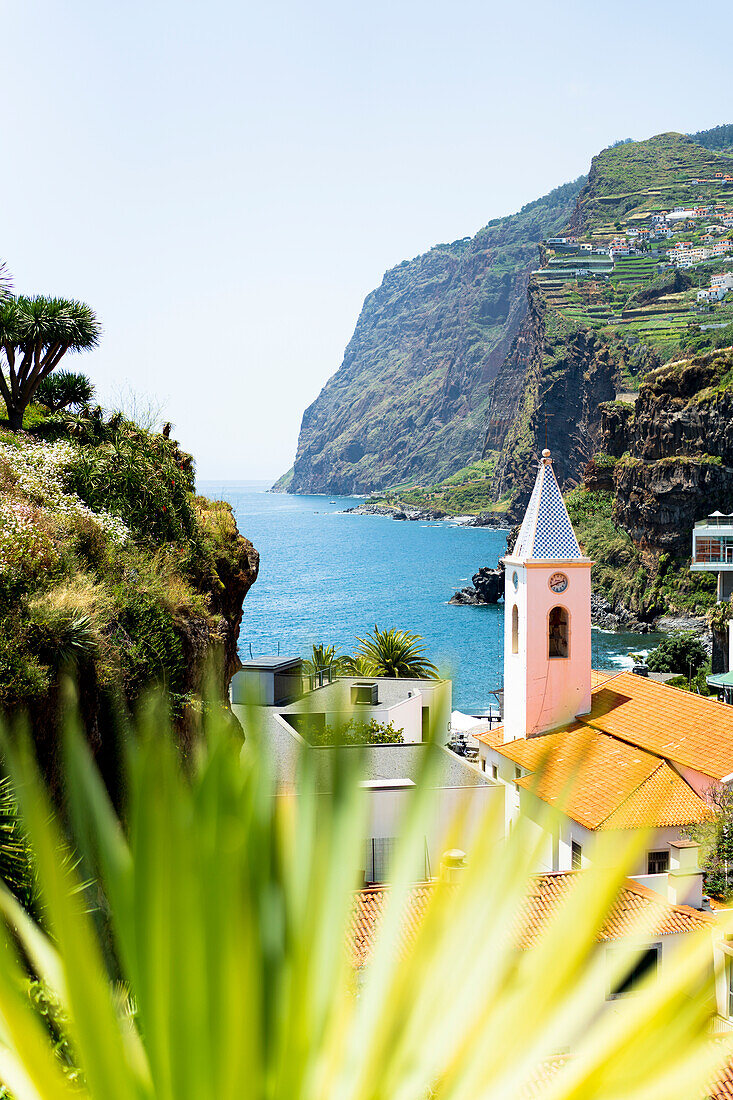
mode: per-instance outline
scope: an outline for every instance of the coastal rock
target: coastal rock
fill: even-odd
[[[448,602],[453,605],[470,605],[483,606],[496,604],[504,595],[504,585],[505,581],[504,570],[501,566],[495,569],[483,567],[472,577],[473,587],[467,587],[456,592]]]

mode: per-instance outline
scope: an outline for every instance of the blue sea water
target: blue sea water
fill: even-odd
[[[223,499],[232,504],[240,531],[253,542],[260,553],[260,574],[246,598],[240,636],[240,654],[243,659],[278,653],[307,656],[312,643],[332,643],[343,651],[352,651],[356,640],[375,625],[407,629],[423,635],[429,655],[453,681],[454,706],[467,712],[481,712],[494,701],[490,693],[501,686],[503,603],[493,607],[449,606],[448,599],[482,566],[494,567],[505,550],[506,533],[485,528],[462,527],[450,522],[397,522],[387,517],[347,515],[344,510],[359,503],[359,499],[270,494],[264,482],[201,482],[198,490],[211,498]],[[629,653],[649,647],[649,637],[593,631],[594,667],[630,667]]]

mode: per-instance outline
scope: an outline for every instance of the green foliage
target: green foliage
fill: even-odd
[[[707,659],[706,651],[695,631],[681,631],[672,634],[661,642],[648,656],[647,663],[650,670],[656,672],[667,672],[694,673],[703,667]]]
[[[711,807],[711,817],[707,822],[691,827],[687,831],[688,835],[701,845],[702,854],[701,865],[704,871],[706,891],[715,897],[728,901],[733,895],[733,792],[730,787],[722,784],[713,784],[707,792],[707,799]]]
[[[348,666],[349,658],[339,652],[334,645],[314,644],[311,651],[311,656],[304,661],[304,668],[306,672],[311,674],[321,670],[331,668],[337,675]]]
[[[193,537],[196,529],[189,475],[180,469],[168,441],[142,441],[132,435],[101,446],[81,448],[76,461],[69,470],[69,485],[92,510],[103,509],[120,517],[132,530],[143,536],[165,541]]]
[[[506,841],[497,844],[495,816],[478,821],[467,864],[457,884],[428,886],[416,921],[414,887],[436,815],[435,758],[426,752],[425,774],[412,792],[391,869],[387,903],[371,951],[358,975],[353,968],[354,891],[364,871],[364,801],[358,753],[344,752],[324,781],[319,752],[305,751],[298,761],[298,796],[277,798],[272,770],[257,748],[262,742],[251,729],[244,745],[220,719],[208,721],[199,751],[184,768],[167,732],[164,707],[142,713],[136,747],[126,758],[127,813],[117,818],[83,738],[72,728],[67,739],[68,828],[95,886],[85,893],[68,856],[68,845],[24,738],[5,745],[37,863],[50,932],[44,933],[1,893],[0,913],[13,934],[0,937],[0,1017],[6,1022],[0,1078],[17,1100],[208,1100],[323,1098],[370,1100],[384,1097],[501,1100],[544,1090],[538,1070],[561,1043],[572,1042],[573,1058],[557,1060],[552,1097],[652,1097],[681,1100],[704,1095],[730,1051],[709,1036],[712,979],[710,930],[686,938],[682,962],[640,987],[625,1012],[598,1012],[588,989],[620,985],[639,957],[599,952],[601,930],[614,912],[633,852],[593,861],[539,928],[529,949],[517,951],[514,936],[533,897],[537,826],[520,818]]]
[[[393,678],[413,678],[418,679],[437,678],[439,674],[437,667],[424,657],[426,650],[420,635],[393,628],[382,630],[375,624],[374,630],[365,638],[359,638],[355,656],[362,659],[369,675]]]
[[[90,404],[94,397],[94,386],[86,375],[82,373],[63,370],[57,370],[44,378],[36,390],[35,397],[36,402],[48,408],[52,413],[71,407],[79,407]]]
[[[66,353],[93,348],[99,342],[100,324],[89,306],[78,301],[40,296],[31,297],[19,296],[0,300],[0,347],[4,355],[4,362],[0,361],[0,394],[5,402],[10,426],[14,431],[23,427],[23,415],[38,387],[58,365]]]
[[[395,729],[393,722],[381,723],[374,719],[367,722],[352,719],[347,722],[335,727],[327,725],[320,731],[314,729],[308,733],[308,742],[315,746],[348,746],[382,744],[400,744],[404,741],[402,729]]]
[[[494,503],[491,490],[498,452],[491,452],[486,458],[473,462],[447,477],[442,481],[430,486],[412,485],[393,488],[382,497],[385,503],[398,507],[424,509],[449,515],[472,515],[494,508]]]
[[[692,141],[706,148],[714,150],[733,151],[733,124],[724,124],[705,131],[700,131],[689,135]]]
[[[8,778],[3,776],[0,780],[0,881],[29,912],[36,907],[35,884],[32,853],[26,838],[19,815],[17,801]]]

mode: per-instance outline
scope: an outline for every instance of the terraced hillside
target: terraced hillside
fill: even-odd
[[[585,464],[597,448],[600,425],[599,404],[620,394],[631,401],[644,374],[692,346],[698,349],[733,322],[733,293],[713,305],[698,303],[698,288],[708,286],[712,277],[733,268],[733,240],[728,254],[712,256],[685,269],[671,267],[667,251],[683,244],[700,250],[709,234],[703,226],[718,222],[715,239],[721,249],[733,231],[725,222],[733,216],[733,158],[704,148],[681,134],[664,134],[646,141],[619,145],[594,157],[587,183],[580,193],[567,233],[577,243],[548,248],[529,285],[530,312],[493,386],[484,453],[499,453],[492,490],[496,503],[510,498],[509,515],[521,512],[531,484],[532,455],[540,452],[546,434],[566,489],[580,482]],[[678,208],[691,211],[710,210],[711,214],[674,215],[674,222],[659,219]],[[608,256],[614,244],[622,254]],[[635,254],[624,255],[630,246]]]

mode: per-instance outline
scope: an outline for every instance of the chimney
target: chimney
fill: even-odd
[[[460,881],[466,866],[466,853],[458,848],[446,851],[443,855],[440,866],[440,880],[447,883],[456,883]]]
[[[703,873],[698,863],[699,843],[689,840],[679,840],[670,844],[670,868],[668,874],[668,899],[670,903],[677,905],[685,904],[699,909],[702,905],[703,889]]]

